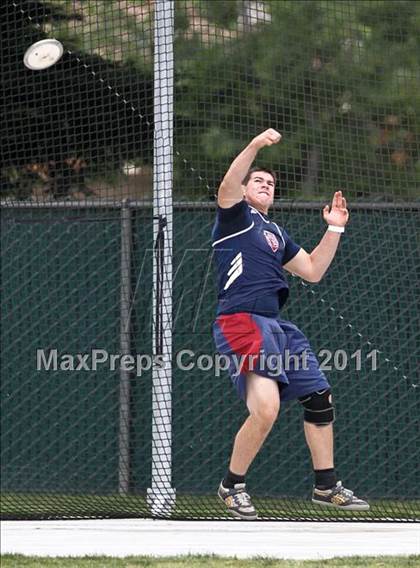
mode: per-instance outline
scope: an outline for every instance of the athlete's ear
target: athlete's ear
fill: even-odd
[[[246,192],[246,188],[247,189],[245,185],[241,185],[243,193],[244,198],[245,196]]]

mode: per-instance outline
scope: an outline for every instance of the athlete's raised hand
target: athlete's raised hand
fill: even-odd
[[[234,160],[225,175],[219,187],[217,200],[220,208],[228,208],[243,200],[244,194],[242,183],[250,168],[259,150],[265,146],[270,146],[277,143],[281,140],[281,134],[274,129],[270,128],[253,138],[251,141]]]
[[[257,136],[251,141],[251,145],[258,149],[258,150],[266,146],[270,146],[279,142],[282,137],[280,133],[273,129],[269,128]]]
[[[343,196],[341,190],[334,193],[331,207],[328,205],[325,206],[323,210],[323,218],[329,225],[333,225],[343,227],[348,223],[349,213],[346,204],[346,200]]]

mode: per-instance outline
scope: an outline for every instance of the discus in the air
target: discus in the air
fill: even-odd
[[[63,45],[56,39],[49,38],[47,39],[41,40],[31,45],[26,51],[23,59],[25,66],[31,70],[43,70],[48,68],[58,62],[58,60],[63,56]]]

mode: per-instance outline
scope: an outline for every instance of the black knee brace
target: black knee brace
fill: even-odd
[[[321,426],[328,425],[334,422],[335,418],[335,410],[332,402],[331,389],[325,389],[327,390],[318,391],[300,398],[298,399],[304,407],[304,421]]]

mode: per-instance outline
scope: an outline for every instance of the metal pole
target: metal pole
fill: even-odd
[[[174,33],[174,2],[170,0],[155,0],[154,43],[154,158],[153,181],[153,233],[154,241],[153,274],[153,357],[160,356],[165,365],[154,365],[152,371],[152,460],[151,485],[147,493],[147,499],[152,515],[165,517],[169,516],[175,504],[175,491],[172,487],[172,347],[172,233],[173,217],[172,194],[173,162],[173,93],[174,71],[173,49]]]
[[[131,286],[131,263],[132,241],[132,233],[131,210],[126,199],[124,200],[121,207],[121,286],[120,309],[120,348],[121,356],[130,354],[131,350],[130,333],[131,329],[130,322]],[[120,373],[119,414],[119,493],[124,494],[129,493],[130,471],[130,372],[121,368]]]
[[[0,201],[0,210],[7,211],[25,209],[70,209],[91,209],[95,211],[103,209],[108,209],[113,210],[122,208],[122,203],[112,201],[98,201],[90,204],[85,202],[70,201],[37,203],[29,202],[14,202]],[[389,211],[398,210],[412,210],[416,211],[420,210],[420,200],[416,201],[398,202],[381,202],[363,201],[355,202],[351,201],[350,208],[360,210],[372,210],[376,211],[381,210]],[[273,208],[275,211],[279,209],[296,210],[321,210],[325,205],[326,201],[310,201],[280,200],[274,201]],[[184,202],[173,202],[173,209],[180,210],[190,210],[211,211],[215,209],[216,203],[213,201],[182,201]],[[130,200],[126,206],[131,209],[145,209],[152,208],[153,204],[147,201]],[[72,216],[63,221],[84,221],[86,217],[78,218]],[[99,223],[102,218],[97,218]],[[92,218],[88,221],[96,220]],[[108,222],[108,217],[104,219]]]

